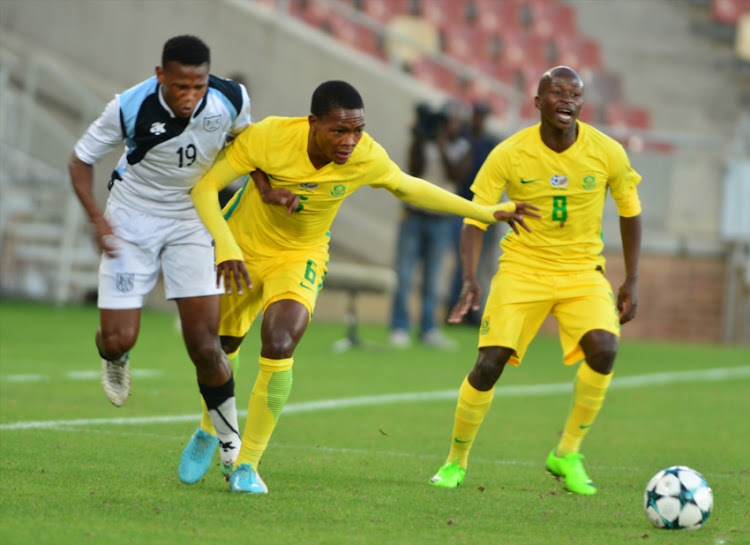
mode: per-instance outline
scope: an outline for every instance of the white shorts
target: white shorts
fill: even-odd
[[[145,296],[155,287],[160,269],[163,273],[166,298],[170,299],[223,294],[223,287],[216,287],[215,255],[213,241],[200,219],[178,219],[153,216],[109,202],[105,214],[115,234],[118,253],[116,257],[102,256],[99,271],[98,307],[104,309],[123,309],[142,308]]]

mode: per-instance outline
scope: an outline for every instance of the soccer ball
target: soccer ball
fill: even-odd
[[[713,492],[701,474],[687,466],[672,466],[658,472],[647,484],[644,495],[644,507],[647,516],[653,525],[658,528],[695,530],[701,527],[709,517],[713,506]]]

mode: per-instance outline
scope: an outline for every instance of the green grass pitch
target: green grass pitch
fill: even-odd
[[[557,441],[569,407],[574,369],[563,367],[557,338],[537,337],[520,369],[508,368],[498,384],[495,401],[477,439],[464,485],[452,491],[426,485],[447,454],[458,386],[476,358],[476,330],[451,327],[446,333],[460,343],[457,352],[444,352],[416,346],[402,351],[386,348],[383,326],[363,325],[361,333],[376,344],[337,354],[330,347],[344,332],[344,325],[313,322],[295,356],[294,389],[260,468],[271,494],[261,497],[232,494],[221,477],[217,459],[204,480],[193,486],[182,485],[176,477],[179,455],[197,423],[200,406],[194,372],[170,313],[144,311],[140,338],[132,354],[132,397],[120,410],[110,405],[99,384],[99,361],[92,341],[99,315],[93,307],[58,307],[6,301],[0,304],[0,544],[287,544],[291,545],[424,544],[584,545],[653,544],[750,544],[750,403],[750,348],[630,341],[626,325],[609,398],[583,445],[587,468],[600,490],[594,497],[574,497],[544,471],[544,458]],[[696,532],[657,530],[649,524],[642,507],[643,488],[657,470],[679,463],[700,470],[714,490],[715,507],[706,525]],[[236,380],[241,426],[257,367],[258,340],[256,328],[248,336]]]

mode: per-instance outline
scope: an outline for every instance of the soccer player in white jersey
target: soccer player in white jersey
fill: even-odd
[[[176,301],[186,348],[195,366],[199,389],[217,434],[208,438],[192,438],[195,449],[209,440],[211,452],[220,443],[222,463],[230,469],[240,448],[235,400],[233,372],[218,338],[220,288],[215,282],[213,241],[194,209],[189,191],[211,165],[226,141],[250,125],[250,101],[244,85],[210,75],[210,49],[196,36],[182,35],[171,38],[164,44],[161,65],[155,68],[156,75],[116,96],[76,144],[69,166],[73,187],[94,227],[102,255],[99,273],[98,302],[101,320],[94,339],[102,361],[102,382],[106,395],[115,406],[122,406],[130,394],[129,352],[137,341],[144,298],[154,287],[161,269],[167,298]],[[93,165],[124,143],[126,148],[111,178],[106,210],[102,212],[93,195]],[[195,475],[183,471],[182,462],[179,475],[182,482],[196,482]]]

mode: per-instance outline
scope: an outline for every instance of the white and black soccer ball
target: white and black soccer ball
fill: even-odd
[[[700,473],[686,466],[672,466],[658,472],[647,484],[644,494],[644,508],[651,523],[657,528],[694,530],[700,528],[707,520],[712,510],[713,504],[713,493],[707,482]]]

